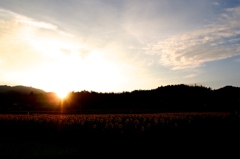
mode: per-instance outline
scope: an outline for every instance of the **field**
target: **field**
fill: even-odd
[[[30,114],[4,114],[0,115],[0,125],[1,129],[0,136],[0,156],[14,158],[45,158],[49,157],[62,158],[72,157],[87,158],[127,158],[131,157],[135,158],[140,157],[153,158],[211,158],[222,157],[233,158],[240,151],[239,142],[239,117],[226,112],[217,112],[213,113],[169,113],[147,114]]]

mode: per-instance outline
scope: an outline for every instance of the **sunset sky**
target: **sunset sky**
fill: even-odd
[[[48,91],[60,92],[85,90],[101,92],[116,92],[151,89],[161,86],[177,84],[198,84],[216,89],[227,85],[240,86],[240,0],[234,0],[0,0],[0,85],[22,85],[35,87]]]

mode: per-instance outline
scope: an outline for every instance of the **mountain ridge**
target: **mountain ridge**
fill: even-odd
[[[0,85],[0,93],[14,92],[23,93],[27,94],[32,92],[35,93],[45,93],[45,91],[41,89],[29,86],[18,85],[14,86],[2,85]]]
[[[143,89],[145,90],[140,89],[136,89],[130,92],[143,91],[156,91],[169,88],[178,87],[196,87],[208,89],[214,91],[220,91],[218,92],[227,91],[233,91],[240,90],[240,87],[229,85],[224,86],[217,89],[213,89],[210,87],[208,87],[200,85],[196,85],[178,84],[173,84],[175,85],[170,85],[160,86],[156,88],[152,89]],[[14,86],[4,85],[0,85],[0,93],[15,92],[23,93],[27,93],[27,94],[32,92],[35,93],[48,93],[42,89],[30,86],[18,85]],[[88,92],[94,92],[96,91],[92,91],[80,90],[82,91],[78,90],[80,91],[74,91],[77,92],[85,91]],[[130,91],[124,91],[120,93],[122,93],[127,92],[129,92]],[[104,92],[107,93],[112,93],[114,92]],[[98,93],[103,93],[101,92],[95,92]],[[121,92],[119,92],[118,93],[114,93],[117,94]],[[73,90],[72,92],[74,92]]]

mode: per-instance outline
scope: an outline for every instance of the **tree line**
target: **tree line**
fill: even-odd
[[[107,93],[88,91],[70,92],[66,98],[62,100],[57,97],[55,93],[51,92],[35,92],[23,93],[16,91],[0,92],[0,112],[5,113],[3,112],[34,111],[56,111],[80,113],[84,112],[105,113],[128,113],[161,112],[190,112],[213,111],[226,111],[230,112],[239,111],[240,107],[240,87],[226,86],[222,88],[214,90],[208,87],[195,85],[188,85],[181,84],[177,85],[173,85],[161,86],[155,89],[147,90],[135,90],[131,92],[111,93],[112,92]]]

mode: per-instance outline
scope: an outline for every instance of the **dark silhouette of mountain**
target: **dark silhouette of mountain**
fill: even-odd
[[[232,93],[230,94],[240,93],[240,87],[230,86],[229,85],[218,89],[216,89],[216,92],[219,92],[225,94]]]
[[[25,86],[17,85],[19,86],[14,86],[0,85],[0,93],[14,92],[23,93],[27,94],[32,92],[33,93],[39,94],[40,93],[45,93],[45,91],[37,88]]]
[[[17,111],[25,110],[38,111],[54,111],[77,112],[84,113],[82,112],[99,113],[138,113],[161,112],[203,112],[220,111],[233,112],[235,111],[240,112],[240,87],[227,86],[214,90],[209,87],[194,85],[178,84],[180,85],[172,85],[162,86],[155,89],[147,90],[135,90],[131,92],[113,93],[106,93],[90,91],[70,92],[67,98],[63,100],[60,100],[55,93],[47,92],[31,87],[19,86],[12,87],[8,86],[0,86],[0,111],[16,110]]]

